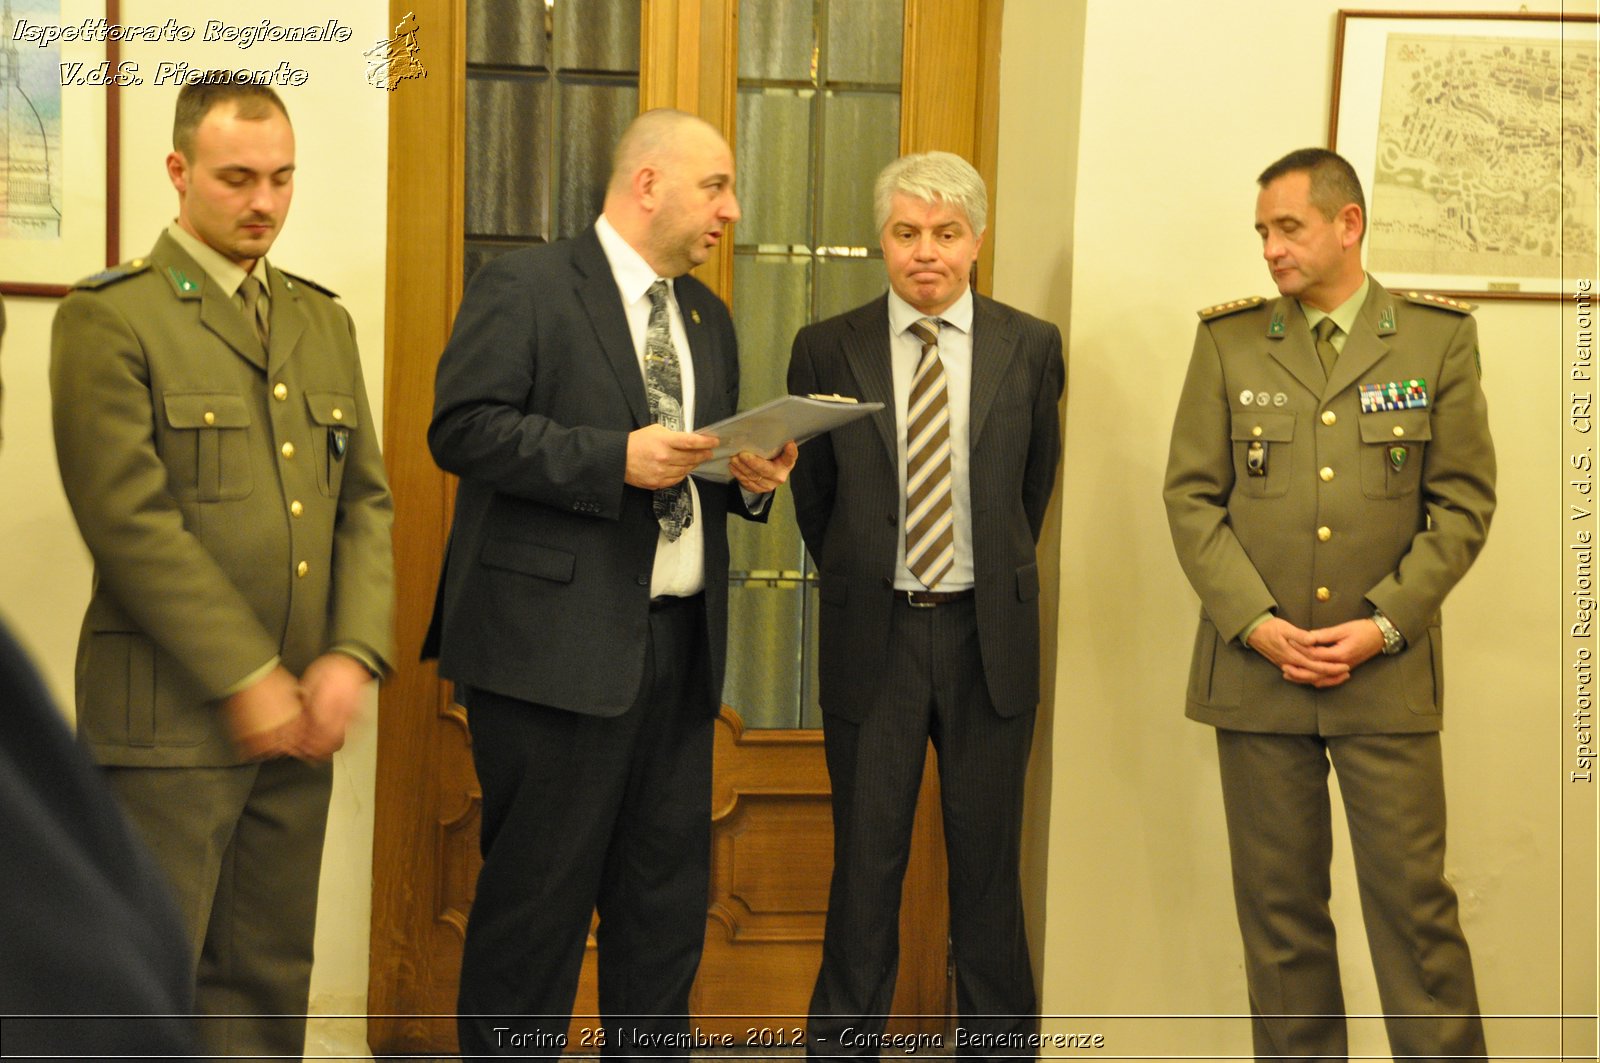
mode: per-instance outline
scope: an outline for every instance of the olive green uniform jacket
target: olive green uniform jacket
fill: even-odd
[[[1495,461],[1480,381],[1475,323],[1463,305],[1429,296],[1392,294],[1374,282],[1329,379],[1324,372],[1303,313],[1294,299],[1248,300],[1203,311],[1175,421],[1164,494],[1177,555],[1202,604],[1187,695],[1187,716],[1218,727],[1243,731],[1332,735],[1437,731],[1441,726],[1442,680],[1441,604],[1482,548],[1495,503]],[[1356,669],[1347,683],[1323,690],[1286,682],[1277,667],[1239,641],[1240,633],[1266,609],[1307,631],[1370,616],[1380,608],[1407,640],[1399,655],[1375,657]],[[1427,406],[1363,413],[1358,386],[1426,381]],[[1264,475],[1251,475],[1251,447],[1257,444]]]
[[[57,453],[65,491],[95,564],[93,593],[83,624],[76,662],[79,735],[102,764],[133,766],[221,766],[239,762],[218,703],[277,656],[295,676],[330,647],[348,646],[381,670],[392,655],[393,569],[390,535],[392,508],[349,316],[326,291],[271,268],[270,345],[266,352],[241,310],[171,238],[164,233],[149,256],[83,281],[61,304],[54,322],[50,376]]]

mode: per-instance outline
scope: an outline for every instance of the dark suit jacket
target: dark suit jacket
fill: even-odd
[[[473,278],[438,369],[430,448],[440,467],[461,477],[454,521],[424,656],[438,655],[441,674],[455,682],[529,702],[591,715],[618,716],[632,704],[641,686],[657,529],[649,491],[624,484],[627,433],[651,423],[642,374],[609,262],[592,227],[575,239],[504,255],[484,266]],[[695,425],[705,425],[735,413],[739,386],[736,337],[726,307],[707,287],[688,275],[673,283],[689,340],[695,381]],[[725,652],[728,552],[724,522],[730,505],[745,515],[738,486],[699,482],[705,549],[706,672],[711,714],[719,707]]]
[[[795,338],[787,382],[791,394],[834,393],[884,403],[884,409],[805,444],[791,478],[799,526],[820,574],[820,695],[823,711],[859,721],[871,703],[887,648],[898,540],[899,474],[887,297],[801,330]],[[1053,486],[1060,450],[1058,402],[1065,384],[1060,332],[1049,323],[975,294],[970,422],[970,479],[976,603],[982,657],[990,696],[999,714],[1010,717],[1033,709],[1038,703],[1039,581],[1035,548]]]
[[[198,1049],[186,1014],[192,1007],[194,969],[190,949],[163,876],[129,828],[104,781],[73,738],[35,671],[4,627],[0,625],[0,836],[10,871],[0,881],[0,937],[0,1014],[4,1017],[6,1056],[100,1058],[113,1053],[149,1053],[148,1058],[186,1058]]]

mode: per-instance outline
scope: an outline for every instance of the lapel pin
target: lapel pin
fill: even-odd
[[[169,267],[169,274],[182,292],[189,292],[195,290],[198,286],[176,267]]]
[[[693,323],[697,325],[701,323],[701,318],[697,309],[691,309],[690,316]]]
[[[1276,336],[1284,335],[1286,327],[1282,312],[1275,312],[1269,326],[1269,335]]]

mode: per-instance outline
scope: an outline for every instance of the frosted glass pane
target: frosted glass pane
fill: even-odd
[[[641,6],[638,0],[561,0],[556,4],[555,33],[557,62],[560,69],[637,73],[640,65],[640,22]],[[544,5],[537,0],[528,0],[527,7],[537,9],[542,23]]]
[[[810,290],[810,259],[740,254],[735,257],[733,314],[740,345],[741,383],[741,406],[748,407],[787,393],[785,382],[788,359],[795,332],[809,320]]]
[[[541,78],[500,77],[470,74],[467,83],[467,107],[465,196],[465,226],[468,236],[507,236],[535,239],[544,237],[543,212],[547,189],[548,161],[545,157],[549,125],[549,81]]]
[[[798,584],[778,589],[764,582],[732,583],[729,589],[729,652],[722,700],[738,712],[748,728],[793,728],[801,726],[801,717],[804,588]]]
[[[543,5],[517,0],[469,0],[467,14],[467,63],[531,68],[548,68],[549,62],[543,18]]]
[[[887,291],[888,285],[883,260],[875,258],[851,259],[827,258],[819,260],[816,271],[817,303],[817,319],[829,317],[864,304]]]
[[[810,63],[815,40],[814,21],[814,0],[745,0],[739,7],[739,39],[738,76],[742,79],[793,81],[811,81]]]
[[[901,79],[903,24],[903,6],[901,0],[830,0],[829,10],[827,67],[825,73],[828,82],[868,83],[899,86]]]
[[[877,247],[878,241],[872,213],[872,185],[879,171],[898,154],[900,106],[898,95],[855,93],[828,93],[824,99],[824,140],[822,166],[822,221],[819,244],[830,245]]]
[[[734,233],[738,245],[773,244],[790,245],[809,244],[810,157],[812,100],[790,91],[740,89],[737,110],[736,187],[743,215]]]
[[[560,82],[561,104],[561,130],[556,239],[578,235],[598,217],[603,204],[605,187],[610,175],[612,149],[628,124],[638,114],[638,88],[631,84],[570,82],[564,79]]]

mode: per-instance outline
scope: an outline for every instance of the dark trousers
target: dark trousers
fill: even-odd
[[[877,698],[859,724],[824,712],[825,749],[833,795],[834,864],[821,967],[811,1001],[807,1054],[817,1058],[877,1057],[874,1038],[883,1032],[894,993],[899,956],[898,918],[916,803],[929,739],[936,749],[949,871],[950,916],[961,1027],[970,1042],[955,1049],[965,1057],[1033,1056],[1024,1038],[1037,1028],[1036,1002],[1024,926],[1019,873],[1023,784],[1035,713],[1000,718],[988,698],[979,648],[974,601],[970,599],[924,609],[897,603]]]
[[[196,969],[195,1004],[202,1047],[215,1057],[300,1057],[304,1046],[321,862],[333,766],[280,758],[233,767],[203,768],[107,767],[104,777],[171,882],[177,908],[191,939]]]
[[[698,596],[651,611],[648,656],[638,700],[620,717],[596,717],[535,705],[479,690],[457,692],[467,709],[482,796],[482,867],[467,929],[458,1002],[458,1029],[463,1057],[504,1055],[556,1059],[563,1051],[592,915],[597,910],[599,1005],[605,1024],[603,1055],[614,1058],[690,1054],[672,1046],[688,1034],[688,999],[703,947],[709,892],[709,843],[712,722],[703,666],[703,600]]]
[[[1330,763],[1338,775],[1350,832],[1361,905],[1391,1048],[1397,1061],[1484,1058],[1485,1046],[1469,951],[1460,927],[1456,894],[1444,876],[1445,811],[1439,734],[1320,736],[1263,734],[1217,730],[1236,902],[1245,948],[1256,1058],[1346,1060],[1347,1038],[1334,928],[1330,915],[1331,816],[1327,780]]]

